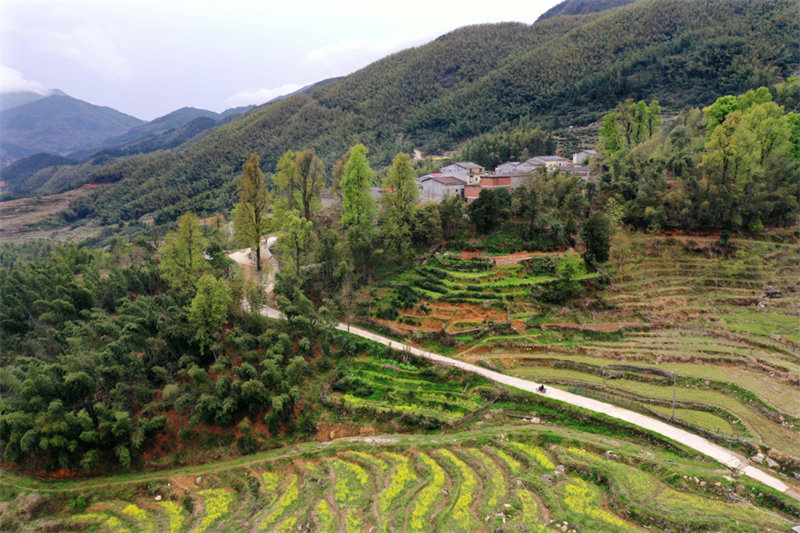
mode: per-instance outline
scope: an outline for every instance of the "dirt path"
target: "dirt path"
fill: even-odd
[[[735,472],[747,476],[800,501],[800,487],[792,486],[786,483],[773,474],[765,471],[750,463],[748,459],[704,438],[651,417],[604,402],[552,388],[543,393],[539,389],[540,383],[507,375],[415,347],[351,325],[339,323],[335,329],[351,333],[397,350],[409,353],[436,363],[457,368],[464,371],[473,373],[495,382],[528,392],[541,395],[618,419],[669,438],[701,453],[719,462]],[[272,318],[284,318],[280,311],[265,306],[261,313]],[[273,236],[268,239],[266,253],[271,257],[269,248],[277,237]],[[252,266],[252,260],[246,254],[242,261],[248,261]],[[233,258],[239,252],[235,252],[229,256]],[[268,285],[268,292],[273,288]]]

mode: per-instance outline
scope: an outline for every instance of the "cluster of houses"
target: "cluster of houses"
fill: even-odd
[[[583,179],[588,179],[589,169],[586,165],[589,159],[597,153],[593,150],[581,150],[573,155],[572,160],[556,155],[546,155],[533,157],[524,162],[508,162],[498,165],[493,172],[488,172],[481,166],[471,162],[458,162],[443,167],[439,173],[430,174],[417,178],[420,201],[441,201],[447,196],[458,195],[468,203],[473,202],[483,189],[504,188],[511,192],[521,184],[525,176],[530,175],[541,167],[547,172],[557,170],[578,175]]]

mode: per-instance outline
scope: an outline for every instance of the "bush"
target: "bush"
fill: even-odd
[[[557,262],[552,256],[536,256],[524,262],[524,264],[531,274],[536,275],[550,275],[555,276],[557,273]]]

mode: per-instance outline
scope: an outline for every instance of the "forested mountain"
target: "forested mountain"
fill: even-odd
[[[735,94],[780,80],[796,68],[800,58],[796,36],[800,27],[800,9],[795,1],[761,1],[699,2],[665,0],[639,2],[610,11],[545,19],[533,24],[494,24],[462,28],[419,47],[394,54],[340,80],[256,109],[174,153],[158,153],[132,157],[87,173],[94,182],[120,182],[74,204],[67,218],[99,217],[106,222],[132,220],[151,214],[164,223],[189,210],[205,213],[231,208],[233,195],[230,184],[251,152],[259,153],[264,171],[273,172],[279,156],[289,149],[313,148],[329,167],[354,143],[361,141],[369,148],[373,166],[385,166],[396,152],[417,148],[427,152],[455,148],[464,140],[491,130],[497,124],[525,119],[541,124],[583,124],[596,120],[624,98],[656,98],[668,112],[690,105],[707,105],[723,94]]]
[[[539,20],[565,15],[578,15],[602,11],[629,4],[636,0],[565,0],[551,8],[539,17]]]
[[[104,139],[124,133],[133,127],[142,124],[141,120],[108,107],[97,106],[60,93],[0,112],[0,129],[3,133],[0,143],[0,156],[2,160],[15,159],[40,152],[64,154],[97,145]]]
[[[50,167],[61,166],[66,167],[78,164],[77,161],[60,156],[46,153],[40,153],[19,160],[4,168],[0,168],[0,179],[5,182],[5,189],[17,194],[23,194],[30,191],[29,187],[37,188],[37,185],[29,180],[30,176],[35,174],[41,170]]]

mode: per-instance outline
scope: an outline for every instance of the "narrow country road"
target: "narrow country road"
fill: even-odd
[[[695,434],[645,415],[607,403],[549,387],[545,393],[539,391],[540,384],[533,381],[514,377],[421,349],[380,335],[370,331],[343,323],[338,323],[336,329],[365,338],[397,350],[421,357],[436,363],[455,367],[481,376],[492,381],[535,394],[541,395],[630,423],[668,438],[695,450],[715,460],[736,472],[749,477],[800,501],[800,489],[790,486],[775,475],[767,472],[755,466],[745,457]],[[273,291],[274,273],[277,269],[277,264],[271,254],[270,248],[278,237],[272,236],[266,240],[265,250],[267,258],[274,266],[266,286],[267,292]],[[249,268],[253,267],[252,255],[248,249],[229,254],[230,258],[241,265]],[[284,318],[279,310],[264,305],[261,312],[264,316],[280,319]]]

